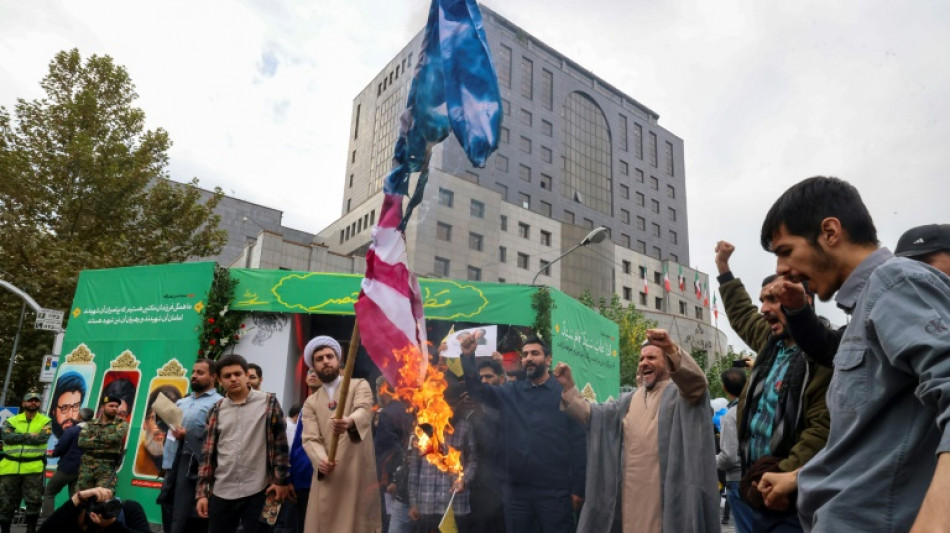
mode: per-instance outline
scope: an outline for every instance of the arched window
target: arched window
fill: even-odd
[[[563,134],[564,178],[561,187],[562,196],[608,215],[612,215],[611,174],[612,148],[607,121],[602,109],[588,96],[579,92],[573,92],[567,98],[562,110]]]

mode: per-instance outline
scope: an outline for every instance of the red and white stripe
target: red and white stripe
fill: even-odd
[[[408,268],[405,236],[398,228],[402,218],[402,194],[385,194],[378,226],[372,229],[372,243],[366,256],[366,273],[361,285],[361,292],[354,306],[360,331],[361,342],[371,358],[393,386],[415,386],[411,384],[399,382],[399,363],[392,352],[412,346],[418,347],[425,355],[427,348],[423,309],[420,289],[417,279]],[[417,376],[423,376],[423,369],[419,369]]]

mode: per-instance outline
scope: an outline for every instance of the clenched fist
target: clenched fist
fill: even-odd
[[[715,264],[720,275],[730,271],[729,260],[732,254],[735,250],[735,246],[728,242],[721,239],[717,244],[715,248]]]

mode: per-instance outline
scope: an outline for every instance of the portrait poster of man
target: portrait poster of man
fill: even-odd
[[[185,370],[176,359],[172,359],[161,368],[157,370],[157,376],[151,379],[146,398],[146,405],[140,431],[133,467],[133,475],[137,477],[157,478],[161,469],[164,445],[169,429],[168,424],[156,415],[154,408],[156,399],[162,394],[174,403],[186,395],[189,382],[185,374]]]
[[[448,334],[445,339],[444,349],[440,353],[441,356],[448,358],[458,358],[462,354],[463,349],[470,350],[473,344],[476,357],[489,357],[497,348],[497,339],[498,325],[482,325],[474,327],[465,329],[457,330]]]
[[[58,442],[64,431],[75,424],[79,417],[79,409],[89,405],[90,391],[96,372],[96,366],[93,360],[95,356],[85,344],[81,344],[65,357],[65,363],[60,365],[57,378],[54,383],[52,396],[49,404],[48,415],[52,422],[52,435],[47,444],[47,448],[50,452]],[[55,471],[59,458],[48,457],[47,466],[47,471]]]
[[[141,372],[138,368],[140,362],[127,350],[110,363],[110,369],[104,373],[99,391],[95,417],[101,416],[103,408],[102,399],[106,396],[119,399],[119,407],[117,416],[128,422],[130,429],[134,427],[132,422],[138,389],[141,379]],[[130,430],[126,437],[125,447],[128,446],[129,435],[134,432]]]

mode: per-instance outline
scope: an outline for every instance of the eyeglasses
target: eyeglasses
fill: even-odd
[[[77,402],[73,404],[65,404],[56,406],[57,411],[61,414],[66,414],[72,412],[78,412],[81,406],[81,402]]]
[[[308,375],[317,375],[317,371],[314,369],[309,369],[307,372]]]

